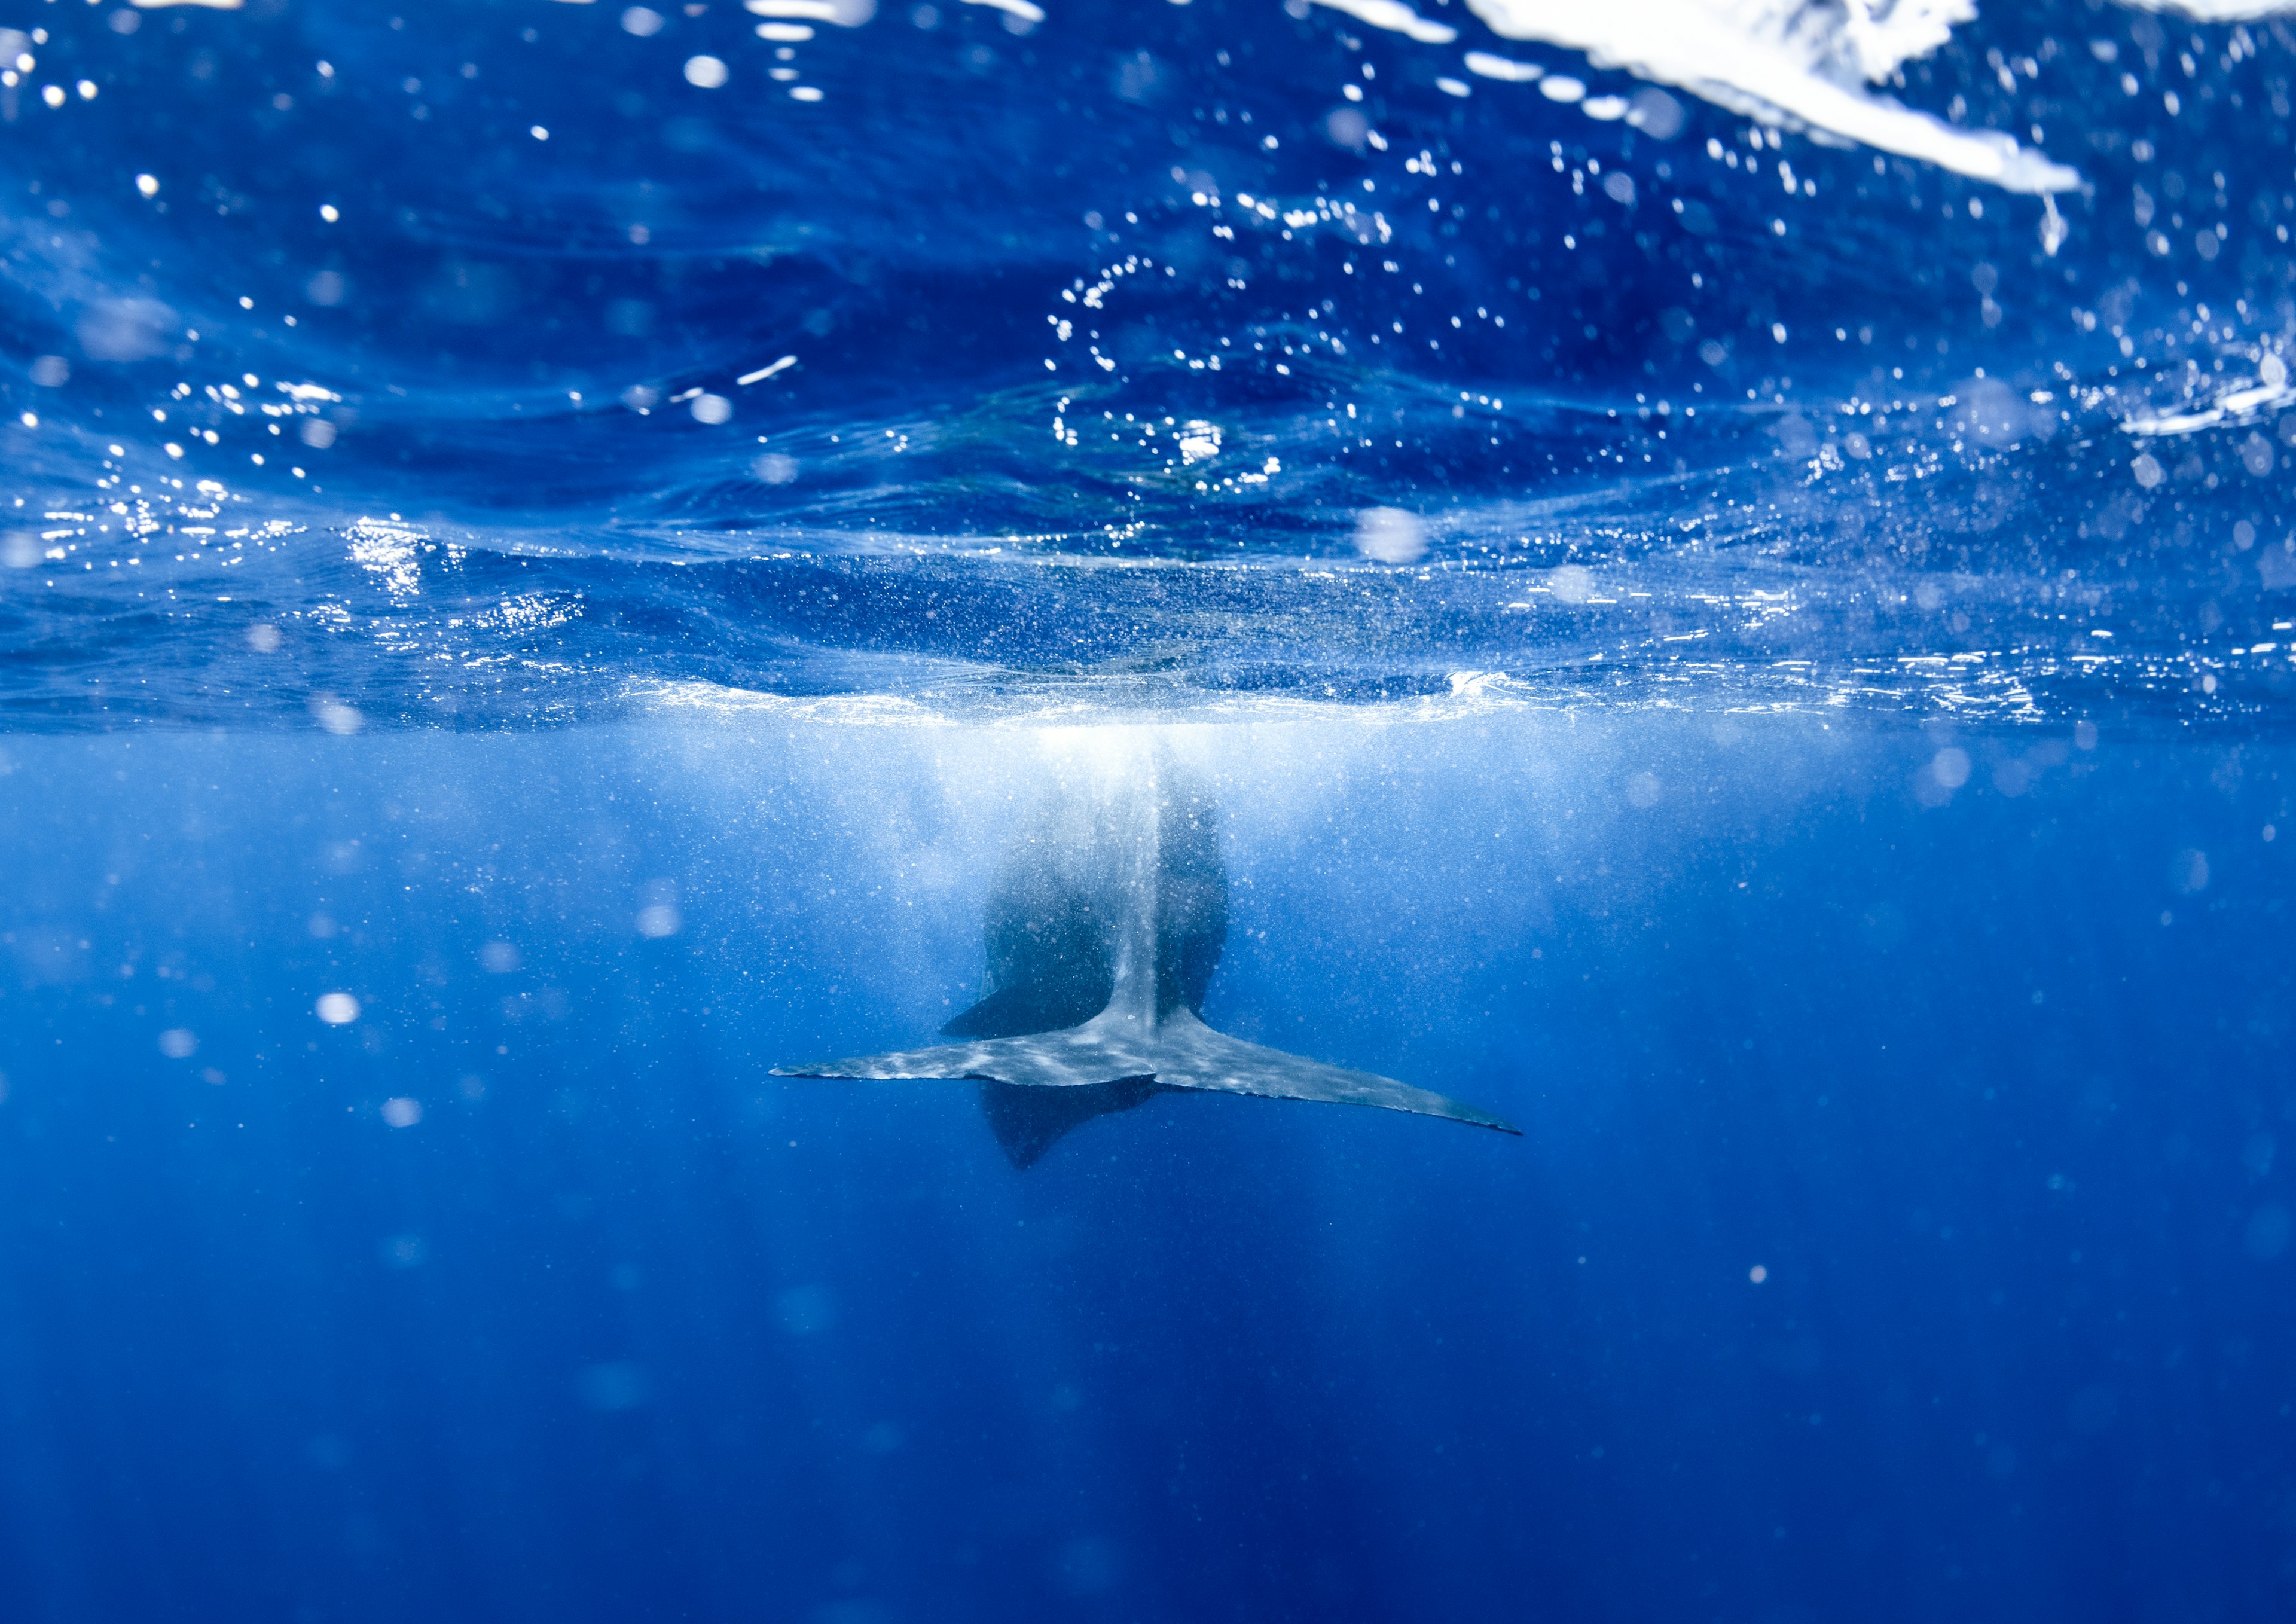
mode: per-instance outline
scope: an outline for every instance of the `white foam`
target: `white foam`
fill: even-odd
[[[1546,70],[1539,64],[1521,62],[1489,53],[1471,50],[1464,57],[1464,64],[1470,71],[1479,76],[1501,81],[1527,83],[1536,81],[1544,76]]]
[[[1678,88],[1764,123],[1818,132],[1923,161],[2013,192],[2043,194],[2078,188],[2080,176],[2001,132],[1960,128],[1865,88],[1946,41],[1954,24],[1974,17],[1972,0],[1609,0],[1598,6],[1578,0],[1467,0],[1472,9],[1495,33],[1510,39],[1536,40],[1584,53],[1595,67],[1622,70]],[[2197,0],[2201,4],[2237,4],[2241,0]]]
[[[843,28],[857,28],[871,21],[875,14],[876,0],[744,0],[744,8],[752,14],[767,18],[829,22]]]
[[[1399,33],[1423,44],[1442,45],[1450,43],[1457,37],[1456,29],[1423,18],[1400,0],[1312,0],[1316,3],[1343,12],[1370,26],[1388,31]]]
[[[2296,386],[2292,386],[2287,368],[2276,355],[2267,354],[2261,361],[2257,378],[2237,381],[2217,394],[2210,405],[2185,409],[2153,412],[2140,410],[2123,418],[2123,431],[2140,439],[2177,437],[2222,426],[2243,426],[2261,421],[2296,403]]]
[[[2296,12],[2296,0],[2119,0],[2125,6],[2151,11],[2177,12],[2202,21],[2234,21],[2256,20],[2267,16]]]

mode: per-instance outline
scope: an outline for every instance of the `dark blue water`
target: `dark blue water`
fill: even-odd
[[[1713,7],[1694,0],[890,4],[54,4],[0,21],[0,1617],[43,1620],[1580,1619],[2249,1620],[2296,1610],[2290,776],[2296,636],[2293,19],[2271,4]],[[1219,808],[1232,917],[1204,1016],[1234,1036],[1438,1088],[1519,1123],[1523,1138],[1321,1103],[1166,1095],[1009,1166],[965,1085],[774,1079],[775,1063],[919,1044],[980,993],[991,876],[1048,782],[1160,750],[1199,776]]]
[[[765,1080],[775,1058],[922,1037],[972,995],[997,813],[1068,742],[1013,734],[717,723],[502,736],[12,740],[4,1117],[5,1586],[16,1617],[2273,1617],[2287,1604],[2290,1391],[2288,984],[2285,750],[2105,742],[2017,780],[2005,745],[1946,806],[1917,803],[1927,740],[1799,718],[1370,728],[1345,720],[1183,730],[1228,806],[1236,927],[1207,1013],[1223,1028],[1440,1085],[1513,1116],[1525,1139],[1340,1107],[1175,1096],[1084,1128],[1024,1176],[1005,1165],[963,1087]],[[314,1000],[343,990],[361,1016],[329,1027]]]

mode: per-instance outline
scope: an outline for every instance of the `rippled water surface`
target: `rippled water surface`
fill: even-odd
[[[2288,484],[2287,24],[2075,5],[1890,11],[1648,4],[1596,27],[1524,4],[1098,6],[787,4],[749,11],[502,3],[368,13],[324,5],[44,7],[7,89],[8,462],[22,501],[0,606],[10,707],[57,726],[292,719],[335,697],[380,723],[486,725],[641,711],[682,683],[784,695],[894,694],[934,707],[1196,705],[1238,692],[1320,700],[1446,693],[1467,671],[1540,697],[2270,724],[2290,675]]]

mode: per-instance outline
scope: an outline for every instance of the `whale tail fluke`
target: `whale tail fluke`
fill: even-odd
[[[1377,1075],[1331,1065],[1219,1034],[1182,1005],[1160,1020],[1145,1020],[1111,1008],[1088,1022],[1062,1030],[952,1044],[774,1070],[776,1076],[857,1079],[970,1079],[980,1083],[983,1110],[999,1143],[1018,1168],[1033,1164],[1061,1137],[1093,1117],[1134,1108],[1155,1094],[1168,1091],[1213,1092],[1369,1106],[1435,1117],[1519,1135],[1521,1129],[1472,1106]]]

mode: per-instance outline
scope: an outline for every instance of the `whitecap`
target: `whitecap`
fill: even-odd
[[[1836,137],[1926,162],[2013,192],[2044,194],[2079,188],[2079,175],[2000,131],[1963,129],[1865,88],[1945,42],[1954,24],[1975,16],[1970,0],[1906,0],[1879,11],[1869,0],[1851,0],[1844,6],[1799,0],[1619,0],[1596,7],[1560,0],[1469,0],[1470,8],[1496,33],[1509,39],[1538,41],[1582,52],[1595,68],[1620,70],[1681,89],[1760,122]]]
[[[1404,35],[1422,44],[1447,45],[1457,37],[1456,29],[1419,16],[1411,7],[1398,0],[1312,0],[1316,4],[1341,12],[1370,26]]]

